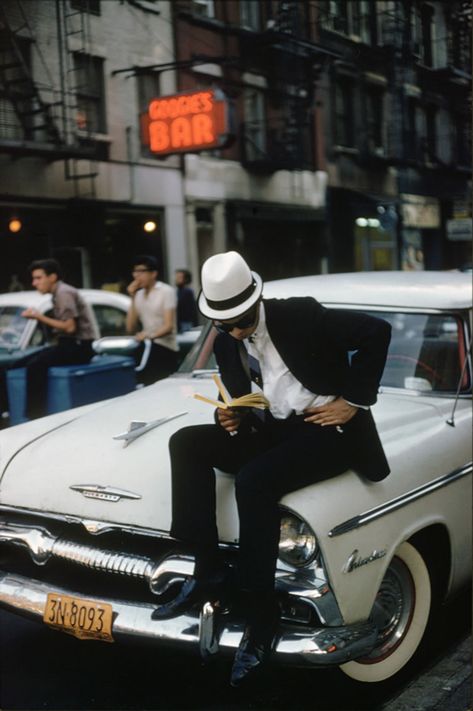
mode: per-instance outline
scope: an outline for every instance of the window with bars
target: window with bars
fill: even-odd
[[[103,59],[82,53],[74,53],[74,61],[77,105],[76,122],[78,129],[90,133],[106,133],[106,128]]]

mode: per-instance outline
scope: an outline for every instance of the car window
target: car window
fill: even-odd
[[[425,391],[456,392],[464,368],[465,360],[468,356],[465,342],[463,323],[459,318],[449,314],[379,313],[371,313],[386,320],[392,325],[392,335],[386,364],[381,384],[385,386]],[[465,371],[462,379],[461,390],[467,390],[470,386],[469,372]]]
[[[124,335],[126,332],[126,313],[120,309],[109,305],[104,305],[94,304],[93,308],[101,336],[111,336]]]
[[[28,320],[20,316],[25,307],[13,306],[4,306],[0,308],[0,348],[14,348],[19,346],[23,334],[27,325]]]
[[[406,389],[422,392],[456,392],[463,371],[461,391],[466,391],[471,387],[469,371],[463,368],[468,355],[464,335],[463,321],[454,315],[369,311],[371,315],[387,320],[392,326],[392,336],[386,364],[381,383],[382,386]],[[179,371],[188,373],[198,370],[216,370],[216,363],[212,348],[216,332],[210,323],[202,329],[201,335],[181,365]]]

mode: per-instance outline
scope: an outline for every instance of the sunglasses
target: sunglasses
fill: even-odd
[[[217,331],[221,333],[230,333],[233,329],[237,328],[242,330],[253,326],[256,320],[257,310],[255,306],[252,309],[242,316],[239,320],[231,322],[225,322],[217,321],[213,320],[213,324]]]

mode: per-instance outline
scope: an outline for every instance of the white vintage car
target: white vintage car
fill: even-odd
[[[377,683],[401,671],[418,648],[434,607],[468,584],[471,573],[471,363],[469,352],[471,333],[471,277],[455,272],[396,273],[388,272],[295,278],[265,284],[264,296],[312,295],[328,306],[367,311],[387,319],[392,325],[392,340],[379,398],[372,410],[393,472],[378,484],[365,480],[352,471],[289,494],[281,502],[281,533],[276,583],[283,613],[274,654],[283,664],[337,666],[355,680]],[[153,621],[150,614],[194,568],[188,550],[170,537],[171,493],[168,441],[171,434],[185,424],[213,422],[213,408],[192,397],[195,392],[215,398],[212,328],[208,327],[174,376],[120,398],[53,415],[0,433],[0,606],[82,638],[117,640],[129,636],[182,647],[197,646],[204,655],[237,648],[242,626],[230,607],[217,615],[210,603],[171,620]],[[232,565],[238,545],[238,523],[231,475],[217,472],[218,524],[222,550]]]

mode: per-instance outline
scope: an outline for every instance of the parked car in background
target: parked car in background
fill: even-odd
[[[41,294],[36,291],[22,291],[18,292],[0,294],[0,366],[11,366],[20,358],[51,344],[53,337],[51,329],[33,319],[25,319],[20,315],[25,309],[31,307],[47,315],[52,314],[52,299],[51,294]],[[126,315],[130,302],[130,298],[122,294],[103,290],[81,289],[80,293],[92,308],[96,323],[101,336],[118,336],[126,333]]]
[[[313,296],[330,308],[343,308],[372,313],[391,322],[393,335],[378,401],[372,410],[392,471],[384,481],[373,483],[351,471],[286,495],[281,501],[281,529],[276,585],[282,613],[274,655],[283,665],[339,666],[344,673],[361,682],[379,682],[394,676],[408,664],[429,628],[435,631],[434,611],[471,581],[471,332],[471,282],[467,274],[440,272],[404,273],[388,272],[303,277],[268,283],[263,290],[266,297]],[[215,332],[207,327],[174,376],[114,400],[47,417],[0,434],[0,606],[84,639],[117,640],[130,637],[183,648],[197,646],[203,655],[236,650],[243,628],[231,605],[219,616],[209,603],[173,619],[153,621],[150,614],[193,570],[194,561],[188,549],[170,537],[171,487],[168,440],[180,426],[213,422],[213,408],[192,397],[196,393],[215,398],[213,343]],[[217,518],[222,553],[232,566],[238,550],[238,523],[232,475],[217,471]]]

